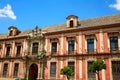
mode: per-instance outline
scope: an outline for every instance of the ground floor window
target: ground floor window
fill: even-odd
[[[73,71],[75,76],[75,62],[68,62],[68,67],[70,67]],[[74,76],[73,77],[74,79]]]
[[[14,75],[13,73],[14,77],[15,77],[19,76],[18,75],[19,63],[15,63],[14,68]]]
[[[96,74],[93,72],[86,71],[88,72],[88,80],[94,80],[96,78]],[[93,61],[88,61],[87,66],[87,71],[88,69],[93,63]]]
[[[56,77],[56,62],[51,62],[50,67],[50,77]]]
[[[113,80],[120,80],[120,61],[112,61],[112,74]]]
[[[8,68],[8,63],[5,63],[4,66],[3,71],[3,75],[2,73],[3,77],[5,77],[7,76]]]

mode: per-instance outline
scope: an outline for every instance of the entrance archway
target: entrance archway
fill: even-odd
[[[38,74],[38,68],[37,64],[32,64],[29,69],[29,73],[28,80],[37,80]]]

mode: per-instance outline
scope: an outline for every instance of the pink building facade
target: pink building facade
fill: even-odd
[[[101,80],[119,80],[120,76],[120,45],[120,14],[116,14],[116,15],[105,16],[101,17],[83,20],[78,20],[78,17],[74,15],[71,15],[66,18],[66,23],[51,26],[42,28],[41,29],[36,27],[36,28],[32,30],[20,31],[16,28],[14,27],[10,27],[9,30],[8,34],[1,34],[0,37],[0,80],[9,80],[7,79],[15,80],[15,78],[25,78],[28,80],[35,80],[35,79],[39,80],[43,78],[47,80],[67,80],[66,76],[60,74],[61,69],[65,66],[69,66],[74,72],[74,76],[70,78],[72,79],[70,80],[96,80],[98,76],[94,73],[88,71],[88,67],[92,65],[93,61],[95,61],[99,59],[103,60],[106,65],[106,69],[101,71],[99,75]],[[46,55],[41,55],[44,53]]]

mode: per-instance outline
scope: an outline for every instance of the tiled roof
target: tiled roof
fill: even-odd
[[[21,31],[18,35],[14,36],[8,36],[8,32],[7,34],[0,34],[0,39],[12,38],[25,36],[28,35],[26,34],[31,32],[31,30],[24,30],[26,31]]]
[[[76,27],[79,28],[84,28],[97,26],[108,25],[113,24],[120,23],[120,14],[115,14],[117,15],[104,16],[96,18],[94,18],[83,20],[79,20],[78,22],[80,26]],[[45,30],[47,32],[53,32],[60,31],[70,29],[72,28],[67,28],[66,25],[67,27],[66,23],[63,24],[55,25],[43,28],[43,30]]]
[[[105,16],[94,18],[89,19],[81,20],[78,21],[80,26],[76,27],[79,28],[84,28],[98,26],[106,25],[120,23],[120,14],[114,14],[116,15]],[[62,23],[64,24],[59,24],[51,26],[46,26],[42,28],[43,31],[48,32],[53,32],[65,30],[71,29],[72,28],[67,28],[67,27],[66,23]],[[25,31],[21,31],[21,32],[19,35],[15,36],[12,37],[18,37],[28,35],[26,34],[31,32],[31,30],[26,30]],[[8,34],[0,34],[0,39],[7,38],[8,38]],[[13,38],[11,37],[13,36],[9,37],[9,38]]]

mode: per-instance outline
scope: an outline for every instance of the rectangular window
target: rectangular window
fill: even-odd
[[[87,52],[89,53],[90,52],[94,52],[94,39],[87,39]]]
[[[13,30],[11,30],[9,34],[9,36],[13,36]]]
[[[56,77],[56,62],[51,62],[50,71],[50,77]]]
[[[73,26],[73,20],[71,20],[70,23],[70,28],[74,27]]]
[[[10,55],[10,46],[7,46],[6,55],[6,57],[9,57]]]
[[[76,63],[72,62],[68,62],[68,67],[70,67],[73,71],[74,73],[75,71],[75,65],[74,64]]]
[[[68,53],[73,53],[74,52],[75,44],[75,40],[71,40],[69,41],[68,42]]]
[[[3,75],[2,73],[3,77],[5,77],[7,76],[8,68],[8,63],[6,63],[4,64]]]
[[[55,54],[57,51],[57,42],[52,42],[51,51],[52,54]]]
[[[19,46],[21,45],[17,46],[16,56],[20,56],[21,50],[21,46]]]
[[[89,72],[88,70],[88,79],[93,80],[96,78],[96,74],[93,72]],[[87,67],[87,71],[89,68],[93,63],[93,61],[89,61]]]
[[[18,75],[19,63],[15,63],[14,68],[14,72],[13,76],[15,77],[19,76]]]
[[[38,45],[39,45],[36,41],[34,44],[33,42],[32,50],[32,54],[38,54]]]
[[[112,61],[112,74],[113,80],[120,80],[120,61]]]
[[[112,37],[110,37],[110,49],[111,51],[118,50],[118,37],[116,36]]]

